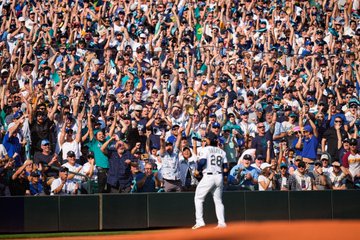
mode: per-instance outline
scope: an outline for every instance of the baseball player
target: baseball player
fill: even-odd
[[[201,171],[203,176],[199,184],[196,189],[195,194],[195,200],[194,198],[195,206],[196,223],[191,229],[196,229],[206,226],[203,218],[203,203],[205,198],[207,194],[211,191],[215,205],[217,220],[218,218],[218,224],[217,228],[222,228],[226,227],[224,215],[224,206],[222,202],[223,178],[223,171],[226,176],[228,171],[226,153],[222,149],[218,147],[218,140],[215,134],[210,132],[205,138],[207,145],[199,159],[197,171],[195,171],[195,175],[199,175]]]

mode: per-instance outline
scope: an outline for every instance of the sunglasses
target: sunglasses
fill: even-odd
[[[342,123],[342,121],[333,121],[336,123]]]
[[[259,129],[261,129],[265,128],[265,126],[258,126]]]

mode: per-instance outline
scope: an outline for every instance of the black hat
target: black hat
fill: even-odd
[[[243,157],[244,160],[248,160],[252,161],[252,156],[249,154],[245,154]]]
[[[31,172],[30,176],[33,177],[39,177],[40,176],[38,172]]]
[[[124,120],[131,120],[131,116],[129,114],[125,114],[123,117]]]
[[[68,151],[67,153],[67,157],[75,157],[75,155],[74,151]]]
[[[352,138],[349,140],[349,144],[352,145],[357,145],[357,140],[358,139]]]
[[[208,132],[210,133],[206,134],[205,138],[209,139],[211,141],[217,140],[217,138],[218,138],[216,134],[212,132]]]
[[[59,172],[67,172],[70,170],[66,167],[60,167],[59,170]]]
[[[301,160],[298,164],[298,167],[302,167],[306,168],[306,166],[305,162]]]
[[[260,154],[261,155],[257,155],[256,159],[261,160],[265,160],[264,156]]]
[[[284,109],[284,111],[292,111],[292,107],[290,106],[286,106]]]

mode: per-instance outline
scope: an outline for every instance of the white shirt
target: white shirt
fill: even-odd
[[[165,152],[161,157],[162,162],[161,173],[161,174],[164,179],[171,180],[180,180],[180,176],[179,157],[179,149],[176,147],[174,147],[174,149],[172,153],[171,154],[166,151]]]
[[[69,171],[74,172],[78,172],[79,168],[82,168],[82,165],[75,163],[75,165],[72,165],[68,162],[64,164],[63,163],[62,167],[65,167],[69,169]],[[75,175],[73,179],[75,181],[81,182],[83,179],[84,178],[78,175]],[[69,174],[71,174],[70,172]],[[80,171],[79,172],[80,174]]]
[[[56,194],[59,195],[66,195],[73,194],[75,190],[76,184],[74,181],[68,180],[67,180],[63,186],[62,189],[63,190]],[[54,179],[51,185],[51,195],[55,195],[53,191],[58,188],[61,184],[62,182],[61,178]]]
[[[258,178],[258,183],[259,191],[272,191],[272,181],[263,175],[260,175]],[[265,189],[261,186],[260,182],[265,182],[263,183],[268,184],[270,181],[270,183],[267,189]]]
[[[0,159],[6,158],[4,157],[8,155],[6,150],[3,144],[0,144]]]
[[[91,166],[89,162],[88,162],[84,164],[80,172],[81,174],[86,175],[86,173],[90,171]],[[97,173],[98,175],[98,169],[97,171],[96,165],[93,166],[94,170],[93,168],[93,173],[91,177],[91,180],[95,181],[96,183],[98,179]]]
[[[340,171],[338,175],[337,175],[332,171],[330,172],[329,173],[329,177],[333,186],[338,187],[342,186],[342,180],[347,176],[342,172]]]

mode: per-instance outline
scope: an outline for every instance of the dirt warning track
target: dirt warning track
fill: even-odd
[[[215,225],[210,225],[204,228],[193,230],[191,228],[159,231],[139,233],[133,235],[129,234],[123,235],[110,235],[88,236],[65,237],[49,238],[38,238],[43,240],[47,239],[56,240],[64,239],[91,240],[113,240],[117,239],[124,240],[152,239],[173,240],[188,240],[192,239],[197,240],[227,239],[246,240],[332,240],[360,240],[360,221],[328,221],[316,220],[314,221],[303,221],[283,222],[285,221],[273,222],[229,223],[227,228],[223,229],[214,229]]]

